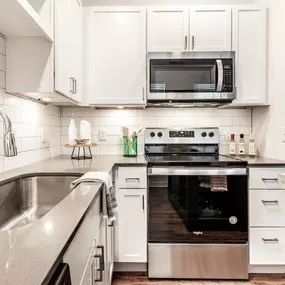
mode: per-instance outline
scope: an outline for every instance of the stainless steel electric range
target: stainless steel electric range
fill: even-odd
[[[145,129],[145,154],[148,164],[148,278],[202,279],[248,279],[248,167],[246,162],[219,154],[219,130],[215,128],[198,128],[152,129]]]

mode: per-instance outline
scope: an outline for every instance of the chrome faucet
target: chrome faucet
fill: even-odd
[[[0,114],[3,119],[4,126],[5,130],[4,137],[4,153],[6,157],[10,157],[18,155],[17,154],[17,150],[15,138],[14,134],[12,131],[12,124],[10,119],[2,107],[0,105]]]

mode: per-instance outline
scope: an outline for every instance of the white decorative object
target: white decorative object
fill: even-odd
[[[80,125],[80,138],[82,139],[86,139],[90,140],[87,142],[90,144],[92,143],[91,138],[91,124],[87,121],[85,120],[81,120]]]
[[[68,133],[69,145],[74,145],[76,144],[75,139],[77,139],[77,130],[74,119],[72,119],[71,118],[70,123],[68,130]]]

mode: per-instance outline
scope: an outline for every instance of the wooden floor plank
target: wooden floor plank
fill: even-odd
[[[129,278],[125,277],[121,279],[114,279],[112,285],[285,285],[285,276],[254,276],[248,281],[205,281],[191,280],[187,281],[169,280],[149,280],[144,277],[131,277]]]

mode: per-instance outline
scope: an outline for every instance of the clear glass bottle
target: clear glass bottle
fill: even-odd
[[[245,155],[245,145],[244,134],[240,134],[240,138],[238,146],[239,151],[239,155]]]
[[[255,141],[252,135],[250,136],[249,145],[249,156],[255,156],[255,151],[256,153],[255,148]]]
[[[230,150],[230,155],[236,155],[236,145],[235,138],[235,134],[231,134],[230,145],[229,144],[230,149],[229,152]]]

